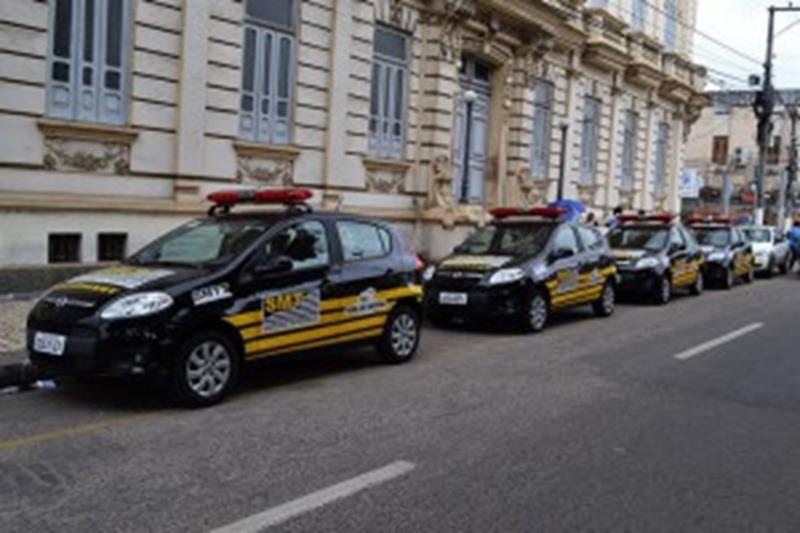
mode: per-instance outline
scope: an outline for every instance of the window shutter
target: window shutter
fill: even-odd
[[[99,120],[107,123],[122,124],[126,121],[125,106],[126,78],[125,80],[127,43],[128,26],[125,22],[129,12],[127,0],[105,0],[105,10],[99,14],[105,21],[105,30],[100,38],[103,38],[102,54],[97,54],[94,70],[101,75],[98,81],[99,91],[97,95],[97,103]],[[101,4],[100,0],[84,0],[88,3],[96,1]],[[84,72],[89,67],[84,65]]]
[[[457,201],[462,200],[463,163],[466,138],[466,104],[462,95],[459,99],[457,105],[454,128],[455,133],[453,147],[453,195]]]
[[[278,66],[277,78],[276,82],[277,88],[275,100],[273,137],[271,141],[275,144],[288,144],[290,139],[291,107],[292,67],[294,54],[293,49],[293,39],[287,36],[281,36],[275,40],[279,43],[275,51],[275,61]]]
[[[469,187],[467,200],[471,203],[481,203],[484,196],[484,186],[487,156],[488,134],[488,118],[489,114],[488,99],[480,95],[473,105],[473,112],[471,136],[470,161],[468,172]]]
[[[258,41],[256,29],[247,27],[245,31],[243,54],[242,80],[240,100],[240,115],[239,122],[240,136],[249,139],[254,140],[256,136],[257,118],[256,106],[260,107],[261,103],[256,100],[255,88]]]
[[[77,15],[80,8],[78,0],[56,0],[51,10],[49,63],[47,101],[47,112],[49,116],[65,119],[72,119],[77,99],[74,83],[78,71],[76,58],[78,51],[78,40],[73,37],[79,33],[74,22],[81,18]]]

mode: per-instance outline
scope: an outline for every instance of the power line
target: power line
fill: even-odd
[[[740,57],[758,65],[761,66],[762,62],[715,38],[701,31],[695,27],[685,22],[675,15],[670,14],[659,7],[646,0],[641,0],[646,5],[647,5],[657,12],[673,20],[680,25],[700,36]]]

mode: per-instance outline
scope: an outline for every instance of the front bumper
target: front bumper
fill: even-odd
[[[724,281],[730,268],[726,263],[706,260],[703,266],[703,272],[707,281],[717,282],[718,281]]]
[[[762,256],[758,255],[755,256],[753,261],[754,267],[757,272],[764,272],[769,270],[771,262],[771,256],[768,254]]]
[[[99,327],[94,327],[81,325],[69,328],[54,328],[48,325],[29,321],[27,333],[27,347],[30,360],[36,366],[56,375],[83,377],[94,376],[118,377],[163,374],[167,369],[168,354],[171,350],[170,343],[162,340],[170,337],[163,326],[136,324],[104,324]],[[34,336],[36,331],[59,334],[67,337],[63,355],[53,355],[34,351]]]
[[[475,286],[471,287],[442,287],[432,286],[426,287],[424,300],[426,313],[433,318],[461,318],[469,320],[477,320],[516,317],[523,311],[525,301],[524,296],[529,293],[523,283],[513,283],[507,285],[492,287]],[[440,296],[442,292],[466,294],[466,305],[461,305],[440,304]]]
[[[659,281],[661,277],[656,271],[649,269],[642,270],[626,269],[619,269],[618,274],[618,284],[617,289],[620,293],[624,293],[633,295],[640,294],[652,294],[657,290]]]

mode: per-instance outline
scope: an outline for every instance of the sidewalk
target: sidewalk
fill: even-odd
[[[25,324],[27,315],[34,303],[34,299],[29,297],[21,300],[13,299],[3,294],[0,298],[0,364],[15,362],[21,360],[20,354],[25,348]]]

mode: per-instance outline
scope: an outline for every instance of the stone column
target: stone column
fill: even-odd
[[[611,88],[610,95],[611,93],[611,129],[609,137],[608,162],[608,174],[605,185],[604,198],[604,214],[608,214],[614,207],[611,203],[617,203],[615,192],[618,175],[618,166],[621,155],[618,150],[620,103],[622,90],[616,85],[616,80]]]
[[[180,176],[203,175],[204,169],[205,119],[209,27],[210,23],[209,10],[209,0],[193,0],[183,4],[183,24],[178,102],[176,174]],[[176,182],[176,193],[181,186]]]
[[[332,174],[338,171],[346,171],[347,167],[346,155],[347,143],[347,136],[345,130],[347,122],[348,90],[350,67],[350,44],[352,37],[352,0],[334,0],[333,25],[331,29],[332,41],[328,98],[328,125],[326,135],[326,150],[323,173],[323,183],[325,187],[329,187]]]

